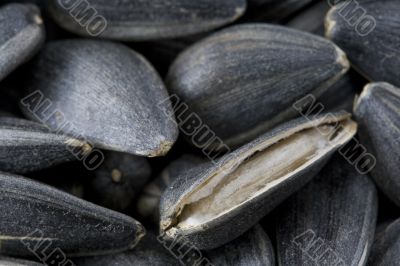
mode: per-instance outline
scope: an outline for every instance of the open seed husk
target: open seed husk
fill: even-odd
[[[383,227],[380,232],[376,235],[375,240],[373,244],[371,249],[371,253],[368,260],[368,265],[372,266],[385,265],[397,265],[400,259],[400,218]]]
[[[29,84],[29,93],[22,101],[22,108],[25,115],[32,119],[41,121],[53,129],[70,135],[79,136],[97,147],[101,148],[144,156],[160,156],[167,153],[177,138],[178,130],[172,114],[171,104],[167,101],[168,95],[161,79],[151,65],[139,54],[121,44],[103,41],[81,40],[62,40],[48,43],[42,51],[32,67],[33,77]]]
[[[43,169],[62,163],[75,160],[86,156],[91,152],[92,148],[88,143],[71,137],[51,132],[48,128],[41,124],[27,120],[4,116],[0,116],[0,170],[15,173],[26,173]]]
[[[360,126],[359,133],[361,143],[366,146],[367,152],[371,154],[376,160],[376,164],[371,170],[371,174],[379,188],[392,200],[400,207],[400,171],[399,167],[400,157],[400,89],[389,84],[381,83],[371,83],[367,85],[355,103],[354,112],[356,118]]]
[[[5,5],[0,8],[0,21],[3,21],[0,25],[0,81],[20,65],[27,61],[37,52],[44,42],[45,34],[43,23],[39,9],[37,6],[30,4],[13,4]]]
[[[400,11],[400,2],[396,0],[385,0],[379,1],[366,0],[362,1],[345,1],[332,7],[326,18],[325,25],[325,36],[333,41],[344,50],[353,66],[371,81],[384,81],[400,87],[400,77],[398,73],[400,66],[400,51],[398,43],[400,42],[400,35],[397,30],[400,26],[400,20],[397,18]]]
[[[277,254],[280,265],[329,265],[365,265],[372,245],[377,216],[378,204],[378,198],[376,188],[367,175],[363,175],[357,172],[354,166],[348,163],[338,152],[334,157],[310,183],[299,191],[278,208],[278,215],[276,223]]]
[[[213,265],[251,266],[271,266],[275,265],[275,257],[272,244],[268,236],[260,225],[256,225],[241,236],[227,244],[217,249],[206,251],[205,254]]]
[[[156,224],[158,223],[159,219],[159,205],[160,199],[162,195],[166,188],[170,186],[173,181],[179,176],[179,174],[206,162],[206,160],[201,157],[189,154],[186,154],[173,161],[162,171],[158,177],[157,177],[144,188],[137,202],[137,209],[139,214],[143,217],[148,218]]]
[[[183,36],[211,30],[224,25],[235,20],[244,13],[246,6],[246,0],[199,0],[195,1],[189,0],[154,0],[150,1],[132,0],[125,1],[91,0],[89,5],[81,1],[49,1],[49,10],[52,15],[54,20],[62,27],[72,32],[85,36],[94,36],[104,38],[129,41],[138,40],[153,40]]]
[[[94,171],[94,177],[90,182],[88,190],[91,195],[90,197],[90,201],[107,208],[121,212],[126,212],[132,207],[135,199],[144,186],[149,180],[151,173],[151,168],[146,158],[136,156],[128,154],[115,152],[109,152],[105,154],[105,159],[102,165]]]
[[[348,113],[343,112],[335,114],[314,117],[310,119],[305,117],[286,123],[229,154],[222,157],[215,163],[200,166],[182,173],[164,193],[160,203],[160,230],[165,233],[167,238],[173,239],[182,234],[192,243],[200,249],[210,249],[218,247],[239,236],[251,227],[286,198],[310,181],[318,172],[335,150],[349,141],[356,132],[358,126],[350,118]]]
[[[77,256],[103,254],[122,251],[134,248],[145,233],[143,226],[132,218],[87,202],[43,184],[18,176],[5,173],[0,173],[0,211],[2,215],[0,222],[1,246],[1,254],[13,256],[33,257],[36,255],[31,252],[37,250],[42,251],[49,244],[53,249],[60,248],[67,256]]]
[[[174,105],[178,123],[182,124],[191,111],[200,117],[202,123],[206,125],[231,148],[237,147],[246,143],[279,124],[292,118],[299,116],[299,112],[293,108],[292,104],[308,94],[312,94],[317,98],[322,94],[348,70],[349,64],[344,53],[331,42],[318,36],[285,27],[266,24],[244,24],[225,29],[188,48],[177,58],[171,67],[167,79],[168,88],[172,94],[176,94],[182,102],[189,106],[190,111],[183,112],[178,104]],[[213,145],[209,145],[209,149],[213,149]]]

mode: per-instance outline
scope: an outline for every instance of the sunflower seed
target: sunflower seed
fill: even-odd
[[[37,6],[30,4],[10,4],[0,8],[0,79],[1,80],[14,70],[20,65],[27,61],[38,51],[45,39],[45,34],[42,20],[40,12]]]
[[[105,153],[105,160],[101,167],[97,169],[94,174],[96,176],[91,180],[89,190],[92,195],[92,201],[100,205],[116,211],[125,212],[130,208],[139,191],[140,191],[150,178],[151,173],[151,169],[147,159],[132,155],[114,152]]]
[[[355,116],[360,125],[359,134],[362,143],[366,146],[368,151],[376,157],[376,165],[372,170],[371,174],[376,183],[385,194],[400,207],[400,170],[398,166],[400,159],[400,89],[393,86],[387,83],[370,83],[365,88],[355,104],[354,109]]]
[[[311,93],[318,97],[348,70],[349,66],[345,54],[332,43],[317,36],[284,27],[265,24],[250,24],[231,27],[216,34],[196,44],[181,54],[171,67],[167,81],[168,87],[172,93],[177,94],[202,120],[220,138],[230,147],[237,147],[251,140],[284,121],[299,115],[297,111],[292,107],[293,102]],[[178,118],[184,114],[177,114]]]
[[[251,227],[286,198],[307,183],[321,168],[333,152],[342,145],[348,142],[355,133],[357,128],[356,123],[352,121],[347,113],[340,113],[324,117],[318,116],[311,120],[303,118],[286,123],[261,137],[229,154],[224,156],[215,164],[203,165],[182,173],[164,193],[161,199],[160,208],[160,228],[168,238],[174,239],[176,235],[183,235],[196,246],[201,249],[209,249],[218,247],[239,236]]]
[[[102,254],[133,249],[145,233],[143,226],[132,218],[124,215],[92,204],[60,191],[37,182],[32,181],[22,177],[9,174],[0,173],[0,209],[2,216],[0,223],[0,238],[1,242],[0,253],[13,256],[33,256],[30,250],[42,250],[51,243],[54,248],[58,248],[69,255],[81,255]]]
[[[370,256],[368,261],[368,265],[372,266],[385,265],[397,265],[400,259],[399,255],[400,253],[400,219],[399,219],[389,224],[382,229],[382,231],[377,234],[374,243],[372,247]]]
[[[209,0],[199,0],[195,1],[189,0],[154,0],[150,1],[132,0],[125,1],[91,0],[89,3],[81,0],[75,0],[71,1],[49,1],[49,9],[54,19],[59,25],[72,32],[86,36],[98,34],[96,29],[94,32],[90,29],[96,27],[96,23],[102,18],[106,25],[100,29],[104,30],[98,35],[99,37],[120,40],[150,40],[183,36],[211,30],[235,20],[244,13],[246,6],[246,0],[221,0],[217,1]]]
[[[396,86],[400,86],[400,77],[397,72],[400,67],[400,62],[399,58],[400,52],[399,46],[400,36],[395,29],[400,28],[400,21],[397,16],[400,10],[400,2],[396,0],[369,1],[352,1],[334,6],[327,15],[326,20],[326,36],[335,42],[345,51],[354,67],[372,81],[383,81],[391,83]]]
[[[280,265],[365,265],[373,239],[377,215],[377,192],[373,183],[367,176],[359,174],[353,166],[349,164],[337,154],[313,181],[290,198],[280,207],[277,222],[277,248]]]
[[[47,168],[65,162],[74,160],[78,154],[85,155],[91,152],[91,146],[80,140],[65,136],[52,133],[43,125],[23,119],[8,117],[0,117],[0,170],[9,172],[20,173],[25,173]]]
[[[32,69],[33,77],[30,83],[31,93],[25,98],[27,103],[22,107],[25,114],[29,117],[45,123],[53,129],[68,134],[81,136],[98,147],[123,152],[146,156],[158,156],[166,154],[176,140],[178,132],[176,124],[171,119],[167,119],[165,113],[172,113],[171,104],[164,104],[158,107],[158,103],[167,98],[167,93],[163,84],[157,73],[143,57],[123,45],[109,42],[82,40],[65,40],[47,44]],[[45,100],[50,101],[50,106],[44,111],[35,111],[44,107]]]

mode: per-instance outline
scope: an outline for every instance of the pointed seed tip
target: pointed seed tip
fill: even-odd
[[[41,16],[40,15],[36,15],[33,17],[33,21],[38,25],[42,25],[43,24],[43,20]]]
[[[135,222],[136,227],[137,225],[137,230],[135,234],[135,238],[133,242],[130,244],[128,248],[131,249],[135,248],[137,245],[146,234],[146,230],[143,225],[136,221]]]
[[[372,88],[374,87],[372,83],[366,84],[362,91],[360,95],[357,95],[357,96],[354,103],[353,110],[355,112],[356,112],[363,101],[369,98],[372,92]]]
[[[122,172],[118,169],[113,169],[111,172],[111,178],[114,183],[120,183],[122,179]]]
[[[162,141],[157,149],[149,153],[149,157],[154,157],[163,156],[167,154],[172,147],[174,143],[170,141]]]
[[[67,140],[66,138],[65,144],[72,147],[81,147],[82,150],[84,154],[85,155],[89,154],[92,150],[92,146],[88,143],[84,141],[78,140],[79,139],[68,138]]]
[[[337,54],[337,58],[336,62],[343,67],[344,70],[346,71],[350,69],[350,63],[347,57],[347,56],[344,51],[339,48],[340,47],[335,46]]]
[[[235,8],[235,12],[234,19],[236,19],[240,17],[244,14],[246,9],[246,5],[242,6],[240,6]]]
[[[325,18],[324,24],[325,30],[325,36],[326,38],[331,40],[333,39],[333,35],[335,27],[337,22],[332,18],[333,16],[333,12],[335,12],[336,7],[332,7],[328,12]]]

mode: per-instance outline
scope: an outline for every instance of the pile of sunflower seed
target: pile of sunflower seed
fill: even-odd
[[[188,265],[198,266],[309,265],[339,266],[352,265],[400,266],[400,0],[35,0],[2,0],[0,6],[0,265],[74,265],[155,266]]]

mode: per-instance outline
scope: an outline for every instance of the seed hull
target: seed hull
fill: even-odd
[[[0,209],[2,216],[0,227],[1,253],[6,255],[31,257],[35,256],[27,247],[38,247],[46,239],[51,242],[52,247],[59,248],[69,256],[98,255],[122,251],[134,248],[145,233],[143,226],[132,218],[79,199],[68,194],[34,181],[18,176],[2,173],[0,177]]]
[[[217,175],[225,176],[233,171],[257,150],[262,150],[274,143],[287,137],[300,130],[316,124],[347,120],[349,115],[343,113],[331,118],[317,118],[311,122],[304,119],[294,120],[278,128],[228,155],[223,157],[215,165],[203,165],[182,174],[163,194],[160,205],[161,220],[160,225],[161,231],[165,231],[168,236],[172,238],[181,234],[186,237],[200,249],[206,249],[215,248],[235,238],[246,231],[286,198],[307,183],[313,176],[317,174],[333,152],[339,147],[347,142],[355,133],[356,127],[354,122],[350,122],[347,132],[339,138],[338,143],[334,144],[321,155],[316,156],[308,163],[292,172],[269,184],[264,184],[265,188],[254,194],[239,206],[232,208],[204,223],[199,225],[179,228],[179,218],[186,205],[203,197],[201,193],[195,194],[199,189],[203,189],[209,193],[213,190],[209,187],[218,182]]]

